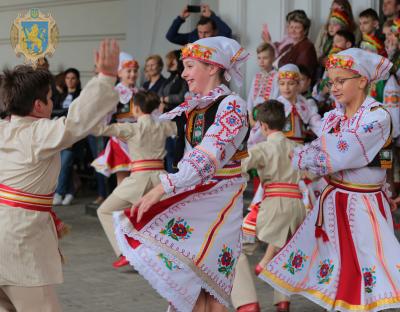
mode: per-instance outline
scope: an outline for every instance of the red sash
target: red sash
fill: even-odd
[[[142,160],[132,161],[130,165],[130,171],[133,172],[149,171],[164,170],[164,164],[163,160],[155,159],[148,159],[146,160]]]
[[[18,190],[2,184],[0,184],[0,203],[6,205],[10,207],[20,208],[35,211],[45,212],[49,212],[55,225],[58,237],[60,237],[67,231],[67,227],[65,225],[56,215],[52,208],[53,194],[42,195],[38,194],[33,194]]]

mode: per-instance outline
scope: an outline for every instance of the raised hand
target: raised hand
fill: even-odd
[[[113,40],[105,39],[100,43],[99,48],[95,53],[95,65],[98,72],[110,76],[117,76],[118,72],[119,58],[120,49],[118,44],[116,40],[112,39]]]
[[[263,41],[267,43],[271,43],[272,41],[271,36],[269,32],[270,31],[265,31],[264,28],[261,34],[261,37]]]
[[[212,14],[212,12],[208,4],[202,4],[201,7],[201,15],[205,17],[210,17]]]
[[[190,16],[190,11],[189,13],[188,8],[189,7],[185,6],[182,11],[180,15],[181,18],[186,19]]]

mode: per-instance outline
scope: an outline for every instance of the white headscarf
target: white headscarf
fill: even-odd
[[[287,64],[279,68],[278,73],[279,80],[280,79],[287,79],[300,80],[300,71],[297,65],[293,64]]]
[[[351,49],[344,50],[336,54],[329,55],[326,67],[327,70],[334,68],[338,68],[347,69],[367,78],[369,82],[384,80],[388,79],[390,70],[393,65],[388,59],[384,57],[374,53],[357,48],[349,48]]]
[[[139,67],[139,65],[137,61],[133,58],[133,56],[125,52],[120,52],[119,57],[119,65],[118,70],[120,70],[123,68]]]
[[[239,67],[248,59],[249,55],[240,45],[238,42],[232,39],[220,36],[215,37],[211,37],[200,39],[193,43],[188,44],[182,48],[182,59],[191,58],[199,60],[208,63],[213,64],[225,69],[225,79],[229,82],[232,78],[238,87],[242,85],[243,78]]]

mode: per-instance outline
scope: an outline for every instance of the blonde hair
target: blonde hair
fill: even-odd
[[[151,55],[147,57],[145,63],[146,63],[150,60],[155,60],[159,68],[160,72],[162,71],[164,64],[162,59],[160,55],[154,54],[155,55]]]

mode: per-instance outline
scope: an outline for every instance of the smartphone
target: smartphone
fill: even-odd
[[[193,13],[200,13],[201,11],[201,7],[198,5],[189,5],[187,6],[188,12]]]

